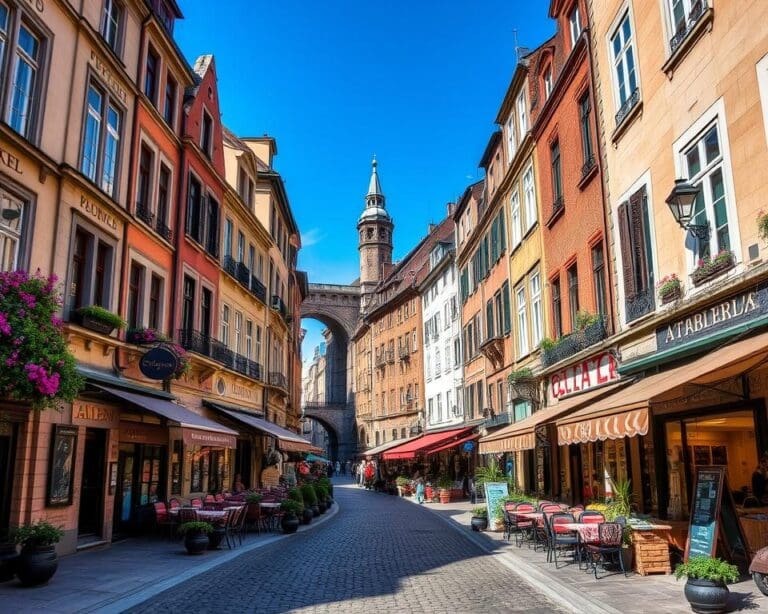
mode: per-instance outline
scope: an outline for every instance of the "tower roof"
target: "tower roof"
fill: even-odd
[[[366,206],[359,219],[358,222],[369,221],[384,221],[391,222],[391,219],[385,208],[385,197],[382,190],[377,170],[377,161],[374,154],[372,162],[372,171],[367,195],[366,196]]]

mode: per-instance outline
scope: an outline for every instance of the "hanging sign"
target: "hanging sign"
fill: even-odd
[[[176,372],[179,367],[179,360],[177,355],[169,349],[162,346],[158,346],[145,353],[141,358],[139,364],[140,371],[145,377],[155,380],[165,380],[171,378]]]
[[[472,452],[474,448],[474,442],[470,441],[465,443],[464,442],[463,449],[465,452]]]

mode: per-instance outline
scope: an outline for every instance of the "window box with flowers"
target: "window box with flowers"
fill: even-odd
[[[508,377],[508,383],[511,393],[513,399],[525,399],[538,401],[539,389],[537,378],[533,376],[532,369],[525,367],[511,372]]]
[[[178,367],[173,376],[174,379],[178,379],[187,374],[191,369],[191,362],[187,353],[181,345],[175,343],[171,343],[167,345],[171,351],[175,353],[178,359]]]
[[[129,343],[133,343],[139,345],[145,345],[162,342],[167,342],[168,338],[164,335],[153,328],[146,327],[142,327],[138,328],[132,328],[127,331],[126,339]]]
[[[735,258],[732,251],[726,250],[722,250],[712,258],[699,259],[696,269],[691,274],[692,283],[696,286],[700,285],[716,277],[729,270],[735,266]]]
[[[59,402],[71,402],[76,398],[83,384],[83,380],[77,373],[75,360],[69,349],[62,331],[62,322],[57,315],[62,302],[60,293],[56,286],[57,277],[30,276],[27,272],[19,270],[12,272],[0,272],[0,367],[0,397],[28,403],[36,410],[54,406]]]
[[[682,281],[673,273],[664,277],[663,277],[657,285],[658,294],[661,304],[667,304],[679,299],[682,295]]]
[[[75,313],[78,323],[82,326],[96,332],[106,335],[110,335],[117,329],[121,329],[126,326],[126,322],[116,314],[98,305],[91,305],[77,309]]]

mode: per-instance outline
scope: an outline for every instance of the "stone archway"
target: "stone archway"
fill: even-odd
[[[329,332],[326,349],[325,386],[325,399],[311,404],[303,403],[302,410],[305,417],[317,420],[326,428],[331,439],[336,438],[336,455],[331,459],[343,461],[353,458],[357,449],[357,435],[355,427],[355,408],[353,388],[353,366],[350,340],[354,332],[359,314],[360,296],[358,286],[323,284],[309,284],[309,291],[301,306],[301,317],[316,319],[325,325]]]

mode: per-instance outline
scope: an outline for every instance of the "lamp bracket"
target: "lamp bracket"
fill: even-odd
[[[701,240],[708,238],[710,234],[710,226],[708,222],[702,225],[689,224],[685,227],[690,233],[698,239]]]

